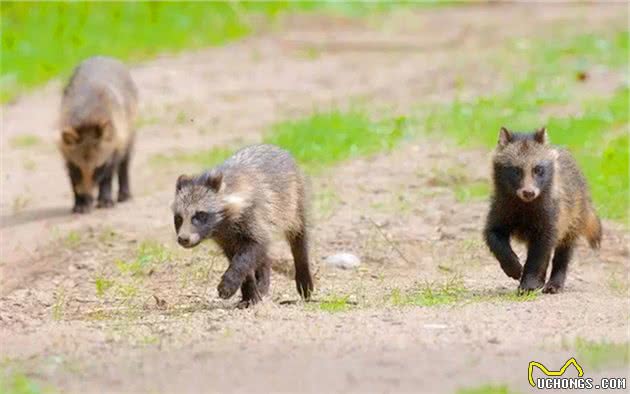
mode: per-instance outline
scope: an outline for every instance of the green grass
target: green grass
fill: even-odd
[[[589,181],[594,201],[601,216],[612,219],[623,220],[628,219],[629,193],[629,144],[628,135],[630,91],[627,84],[620,86],[611,96],[596,96],[582,93],[575,95],[571,93],[583,88],[576,76],[577,71],[588,71],[593,66],[609,67],[627,75],[628,38],[626,32],[620,32],[609,37],[586,35],[534,43],[520,55],[526,59],[531,58],[531,69],[515,79],[510,90],[496,95],[481,97],[468,101],[455,100],[452,104],[435,108],[424,117],[425,129],[431,132],[450,135],[461,145],[495,147],[500,126],[506,126],[515,130],[531,130],[542,125],[547,125],[551,143],[570,149]],[[546,115],[545,110],[557,107],[575,107],[573,115]],[[480,186],[470,193],[480,195],[485,192]]]
[[[457,201],[462,202],[487,198],[490,194],[490,184],[486,181],[474,181],[467,184],[457,185],[454,190],[456,199]]]
[[[630,365],[630,342],[621,343],[603,342],[598,342],[590,341],[578,338],[570,348],[575,349],[576,353],[575,356],[582,367],[597,370],[601,370],[608,367],[626,367]]]
[[[100,276],[96,278],[95,279],[96,296],[101,297],[116,283],[112,280]]]
[[[485,293],[477,294],[467,289],[459,277],[455,276],[442,283],[427,282],[407,290],[393,289],[389,297],[390,302],[394,305],[399,306],[423,306],[428,307],[446,305],[458,303],[464,304],[486,302],[528,302],[536,300],[539,296],[539,292],[534,292],[523,294],[516,292]]]
[[[18,136],[12,137],[9,142],[10,146],[16,148],[27,148],[38,145],[42,142],[39,137],[35,135],[23,134]]]
[[[462,282],[459,278],[453,278],[441,284],[437,283],[425,283],[413,289],[406,291],[402,291],[398,288],[391,291],[390,300],[394,305],[401,306],[409,305],[418,306],[436,306],[456,303],[462,300],[466,296],[467,292]]]
[[[191,152],[180,152],[169,155],[161,154],[153,155],[150,159],[150,164],[157,167],[184,164],[189,164],[194,166],[201,170],[211,168],[222,162],[235,152],[233,151],[235,150],[221,147]]]
[[[305,118],[280,122],[273,125],[271,132],[264,138],[265,142],[281,146],[289,151],[303,164],[312,169],[317,169],[355,157],[393,148],[402,138],[405,133],[406,118],[402,117],[377,121],[372,120],[368,113],[362,110],[343,111],[334,109],[326,112],[317,112]]]
[[[541,293],[537,291],[533,292],[522,293],[522,294],[517,291],[513,291],[509,292],[493,293],[481,294],[477,294],[470,298],[470,301],[475,302],[529,302],[537,300],[540,294]]]
[[[318,303],[319,309],[326,312],[333,313],[340,312],[344,312],[350,309],[351,305],[349,302],[349,296],[336,296],[334,297],[330,297],[323,300]]]
[[[121,273],[130,273],[131,275],[138,276],[147,275],[151,273],[155,266],[164,262],[171,257],[171,252],[163,245],[157,242],[148,240],[149,241],[144,241],[138,246],[135,259],[128,261],[122,260],[118,260],[114,263]]]
[[[474,387],[469,387],[461,388],[456,391],[456,394],[515,394],[518,392],[508,389],[510,388],[506,385],[487,384],[487,385],[478,386]]]
[[[133,61],[149,58],[159,53],[218,45],[246,36],[262,25],[272,25],[281,14],[310,11],[339,13],[354,17],[362,17],[371,13],[379,13],[402,7],[435,5],[453,3],[452,1],[434,0],[420,3],[375,2],[341,2],[319,1],[297,2],[287,1],[243,2],[238,1],[212,2],[123,2],[117,3],[95,2],[22,3],[1,1],[1,42],[0,101],[4,102],[14,97],[25,89],[35,86],[60,75],[67,76],[75,65],[85,58],[96,55],[106,55]]]
[[[82,238],[81,234],[78,231],[72,230],[67,233],[67,234],[63,240],[63,242],[64,246],[70,249],[72,249],[76,248],[81,244]]]
[[[52,393],[56,391],[51,388],[43,385],[35,381],[23,373],[15,372],[8,373],[5,370],[0,376],[0,393],[5,394],[37,394]]]

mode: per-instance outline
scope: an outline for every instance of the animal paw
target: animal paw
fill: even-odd
[[[241,284],[239,281],[234,280],[228,276],[224,275],[222,279],[217,288],[218,292],[220,298],[224,299],[228,299],[234,295],[239,288]]]
[[[114,206],[114,203],[112,199],[99,199],[97,203],[97,208],[110,208]]]
[[[528,293],[539,289],[543,287],[544,281],[534,276],[526,276],[528,277],[523,277],[519,286],[519,293]]]
[[[550,281],[545,284],[545,285],[542,291],[543,293],[550,294],[556,294],[562,291],[564,285]]]
[[[128,192],[124,192],[120,191],[118,195],[118,202],[123,202],[127,201],[131,199],[131,194]]]
[[[73,213],[83,214],[88,213],[91,211],[91,205],[89,204],[75,204],[72,210]]]
[[[522,271],[522,267],[520,263],[515,263],[517,264],[505,265],[501,265],[501,267],[506,275],[511,278],[517,280],[521,279]]]
[[[244,299],[240,301],[239,302],[236,306],[237,309],[246,309],[255,305],[261,300],[259,299],[252,299],[246,300]]]

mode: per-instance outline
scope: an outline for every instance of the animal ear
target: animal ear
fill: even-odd
[[[221,188],[223,184],[223,175],[221,171],[214,169],[209,172],[206,177],[205,182],[204,182],[206,186],[215,192],[218,192]]]
[[[548,138],[547,134],[546,127],[543,127],[539,129],[534,133],[534,140],[539,143],[542,144],[547,144],[548,142]]]
[[[192,178],[186,175],[183,174],[179,176],[176,183],[176,191],[178,191],[182,189],[185,185],[188,185],[192,183]]]
[[[79,139],[79,136],[75,129],[71,128],[67,128],[62,130],[62,140],[64,144],[68,145],[72,145],[77,143]]]
[[[513,137],[511,132],[505,127],[501,127],[499,135],[498,145],[502,147],[507,145],[512,141]]]

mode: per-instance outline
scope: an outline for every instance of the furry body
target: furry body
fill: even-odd
[[[182,176],[178,178],[173,209],[178,242],[185,247],[194,247],[206,238],[214,239],[222,249],[230,264],[218,287],[220,298],[229,298],[241,287],[243,307],[255,303],[269,290],[271,265],[267,250],[273,234],[279,232],[285,236],[291,248],[295,265],[295,276],[297,289],[301,296],[308,299],[313,288],[308,259],[308,239],[306,217],[306,194],[304,177],[289,153],[273,145],[254,145],[240,150],[222,164],[206,173],[194,177]]]
[[[541,129],[533,133],[513,133],[502,127],[497,148],[493,160],[493,171],[494,191],[484,233],[485,241],[507,275],[520,281],[519,290],[529,291],[544,287],[543,292],[556,293],[562,289],[565,282],[567,269],[577,238],[583,235],[594,249],[600,245],[602,234],[601,224],[592,205],[586,180],[569,152],[548,144],[546,130]],[[512,236],[528,246],[528,254],[524,268],[509,244]],[[546,273],[553,252],[551,276],[545,285]]]
[[[119,184],[118,201],[124,201],[130,198],[128,167],[134,138],[133,124],[137,108],[138,93],[130,75],[124,65],[115,59],[103,57],[94,57],[86,60],[77,67],[63,93],[60,118],[61,136],[59,147],[67,166],[75,198],[73,212],[82,213],[90,211],[93,201],[92,192],[95,187],[99,186],[98,207],[113,207],[112,192],[112,181],[115,172],[118,176]]]

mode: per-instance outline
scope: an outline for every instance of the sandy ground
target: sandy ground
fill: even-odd
[[[313,177],[315,200],[312,252],[316,279],[315,303],[297,303],[287,247],[279,241],[273,249],[275,259],[271,295],[252,310],[234,310],[235,300],[221,301],[215,289],[226,263],[210,242],[191,252],[176,247],[169,208],[176,175],[195,170],[195,165],[156,164],[155,155],[236,146],[258,141],[273,121],[336,105],[344,107],[358,102],[402,114],[417,105],[488,93],[505,87],[491,63],[509,40],[549,36],[559,29],[589,32],[624,26],[628,15],[625,5],[593,6],[512,6],[443,8],[419,13],[401,13],[361,22],[339,18],[290,18],[282,30],[223,47],[165,57],[133,67],[132,74],[141,90],[142,104],[132,176],[134,200],[109,210],[98,210],[87,216],[70,215],[71,193],[62,162],[54,146],[60,83],[55,82],[2,108],[0,350],[6,371],[19,371],[66,392],[166,393],[181,392],[452,392],[458,388],[497,382],[527,392],[527,363],[533,359],[552,367],[561,366],[572,353],[575,338],[628,342],[628,232],[619,224],[606,222],[603,248],[595,254],[582,243],[573,262],[565,293],[520,302],[509,297],[517,283],[505,277],[479,237],[487,203],[457,201],[452,190],[457,182],[487,180],[489,151],[459,149],[436,136],[411,141],[389,153],[350,161]],[[400,305],[394,299],[424,286],[438,289],[448,282],[464,294],[458,303],[431,307]],[[132,261],[140,244],[160,243],[161,260],[139,276],[121,272],[119,261]],[[353,252],[363,259],[360,269],[345,272],[324,266],[323,258],[339,251]],[[43,142],[26,148],[13,147],[10,140],[23,133],[37,135]],[[591,79],[583,94],[612,92],[610,80]],[[590,376],[627,376],[624,368],[586,373]],[[324,300],[347,299],[345,310],[333,312]],[[98,278],[110,279],[111,288],[97,294]]]

